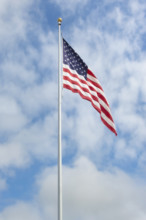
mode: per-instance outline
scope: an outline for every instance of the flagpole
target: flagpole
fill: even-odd
[[[61,44],[61,25],[62,19],[60,18],[58,18],[58,29],[59,27],[58,33],[58,37],[59,41],[58,46],[58,220],[62,220],[62,156],[61,139],[61,91],[62,87],[61,84],[62,66],[62,61]]]

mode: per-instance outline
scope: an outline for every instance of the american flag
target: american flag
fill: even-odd
[[[74,50],[66,41],[67,40],[63,39],[63,87],[70,90],[75,93],[78,93],[82,98],[90,101],[92,105],[99,113],[102,121],[116,136],[117,134],[114,122],[111,113],[108,102],[107,101],[103,90],[97,78],[96,77],[84,62],[81,58]]]

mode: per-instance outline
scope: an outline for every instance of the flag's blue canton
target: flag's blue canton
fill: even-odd
[[[67,42],[63,39],[63,63],[69,66],[72,70],[76,70],[77,73],[83,76],[84,76],[85,79],[87,79],[87,73],[88,67],[80,57]]]

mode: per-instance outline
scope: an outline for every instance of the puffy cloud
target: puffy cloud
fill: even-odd
[[[1,2],[0,13],[1,31],[0,35],[1,49],[1,61],[0,70],[1,74],[0,91],[0,100],[1,104],[0,109],[0,132],[0,144],[1,160],[0,165],[1,169],[13,167],[26,167],[32,163],[33,157],[41,159],[49,155],[52,160],[57,156],[55,148],[57,140],[56,139],[56,130],[57,123],[55,123],[57,117],[56,113],[57,97],[57,83],[52,79],[57,77],[55,75],[51,76],[52,70],[56,71],[57,67],[52,66],[54,60],[57,60],[56,52],[56,40],[53,32],[49,31],[48,35],[37,25],[33,16],[30,11],[34,1],[23,0],[22,2],[16,0],[12,2],[8,0]],[[35,2],[36,7],[33,12],[37,13],[38,2]],[[53,111],[50,118],[48,114]],[[34,46],[32,43],[33,40]]]
[[[26,125],[27,121],[27,118],[23,115],[22,111],[16,101],[8,96],[0,96],[0,100],[1,104],[0,109],[0,122],[1,120],[0,129],[1,133],[11,132],[15,132],[22,128]]]
[[[142,193],[145,193],[145,186],[139,183],[135,181],[119,170],[115,170],[114,172],[103,172],[96,170],[96,169],[92,162],[83,157],[78,159],[72,167],[63,167],[63,213],[64,219],[95,219],[99,218],[104,220],[117,218],[123,220],[121,219],[132,220],[144,220],[145,214],[145,198]],[[38,181],[40,189],[39,198],[43,208],[46,214],[52,219],[56,217],[56,199],[57,194],[56,177],[56,168],[48,168],[38,177]]]
[[[134,179],[118,169],[113,169],[105,172],[97,170],[93,163],[84,157],[82,157],[77,159],[71,167],[63,166],[63,218],[66,219],[95,219],[99,218],[105,220],[115,218],[129,220],[144,220],[146,214],[145,209],[145,185],[141,182]],[[35,190],[37,189],[35,196],[31,201],[27,202],[18,201],[14,204],[3,209],[0,214],[0,220],[10,220],[12,216],[16,219],[22,219],[27,217],[27,219],[34,219],[38,220],[43,218],[44,220],[57,218],[57,171],[56,167],[51,167],[43,169],[41,173],[36,176]]]
[[[9,220],[13,218],[16,220],[23,219],[21,220],[29,219],[27,220],[35,219],[33,220],[38,220],[42,219],[39,212],[38,207],[34,207],[36,206],[32,204],[27,203],[29,204],[23,202],[19,202],[14,205],[5,209],[0,215],[0,220]]]
[[[0,147],[0,166],[1,170],[8,167],[14,168],[19,167],[17,168],[23,167],[27,167],[30,163],[30,159],[29,155],[28,155],[26,150],[22,144],[14,142],[16,143],[11,142],[13,143],[1,144]]]
[[[13,2],[9,0],[4,1],[4,0],[1,1],[0,12],[0,21],[1,27],[0,40],[1,44],[0,46],[5,52],[6,48],[5,47],[9,48],[10,49],[11,47],[15,48],[17,44],[16,44],[20,37],[23,39],[26,39],[26,27],[28,15],[27,13],[28,11],[27,9],[29,8],[33,1],[23,0],[21,2],[17,0],[14,0]]]
[[[35,158],[42,161],[46,161],[46,159],[52,161],[56,161],[57,153],[57,132],[56,134],[57,126],[57,117],[56,113],[52,114],[48,116],[41,120],[41,119],[35,123],[20,130],[20,131],[13,135],[6,141],[4,140],[0,146],[0,167],[1,169],[6,168],[10,168],[8,169],[15,168],[28,167],[29,165],[33,163],[33,159]]]

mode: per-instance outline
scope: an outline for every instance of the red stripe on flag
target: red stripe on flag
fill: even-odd
[[[75,85],[79,86],[81,90],[85,92],[90,94],[93,100],[97,101],[98,102],[99,102],[97,97],[90,93],[90,90],[81,86],[79,83],[73,80],[66,76],[63,76],[63,79],[69,82],[73,85]]]
[[[101,112],[99,108],[93,103],[92,99],[88,97],[83,95],[79,90],[71,87],[71,86],[64,84],[63,83],[63,88],[69,89],[70,90],[75,93],[77,93],[84,99],[91,102],[92,106],[100,113]]]
[[[63,68],[64,75],[63,76],[63,87],[70,90],[75,93],[77,93],[84,99],[90,101],[92,105],[100,114],[101,119],[104,124],[114,133],[117,135],[117,133],[114,126],[114,122],[109,109],[109,105],[104,95],[103,90],[97,79],[91,71],[89,69],[88,71],[90,79],[88,79],[88,73],[87,76],[87,81],[81,76],[76,73],[72,73],[73,71],[68,68]],[[103,117],[101,113],[104,113],[104,119]],[[67,83],[67,82],[70,84],[69,86]],[[99,107],[96,105],[97,103],[99,106]],[[93,102],[96,101],[96,104]],[[90,84],[88,83],[89,81],[90,83]],[[67,73],[66,75],[64,74]]]
[[[116,137],[117,135],[117,133],[115,129],[111,126],[101,117],[102,122],[106,125],[104,126],[106,126],[114,133],[115,133]]]

